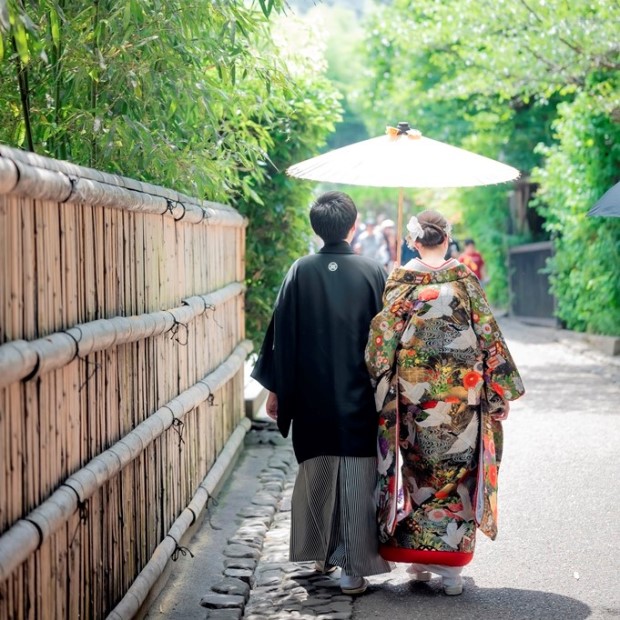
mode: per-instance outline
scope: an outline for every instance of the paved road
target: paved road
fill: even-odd
[[[501,323],[526,385],[527,395],[513,405],[509,420],[505,424],[505,454],[500,477],[500,535],[493,543],[480,534],[475,560],[466,568],[465,593],[459,597],[447,597],[441,592],[439,578],[427,584],[410,583],[402,566],[389,575],[370,578],[371,587],[365,595],[353,598],[341,596],[336,573],[331,579],[314,576],[309,566],[290,564],[287,559],[291,488],[295,473],[289,445],[284,446],[274,430],[249,433],[247,448],[217,505],[212,508],[212,524],[206,521],[189,545],[196,557],[185,557],[172,566],[172,577],[163,593],[153,604],[147,617],[180,620],[199,618],[239,620],[244,604],[246,620],[371,620],[461,620],[567,620],[620,618],[620,501],[620,362],[575,345],[554,342],[556,332],[505,320]],[[231,609],[206,610],[199,605],[203,596],[226,591],[231,582],[222,580],[231,546],[240,543],[250,545],[254,575],[246,580],[254,587]],[[274,514],[255,524],[265,505],[273,506]],[[252,527],[266,531],[259,537]]]
[[[555,331],[529,327],[513,321],[503,321],[503,328],[528,390],[525,397],[513,404],[509,420],[505,424],[505,453],[500,478],[500,534],[494,543],[480,534],[475,559],[465,571],[465,593],[458,598],[441,595],[438,578],[427,584],[411,584],[401,566],[388,577],[371,578],[372,588],[366,595],[355,600],[352,618],[420,619],[577,620],[584,618],[620,618],[620,363],[585,349],[553,341]]]

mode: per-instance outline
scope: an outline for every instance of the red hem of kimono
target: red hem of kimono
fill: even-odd
[[[470,562],[473,558],[473,552],[460,552],[438,551],[409,549],[384,545],[380,545],[379,550],[380,555],[387,561],[407,563],[426,564],[433,564],[449,566],[464,566]]]

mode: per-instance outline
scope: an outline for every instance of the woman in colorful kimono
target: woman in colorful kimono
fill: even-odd
[[[408,223],[408,241],[421,255],[393,271],[384,290],[384,309],[373,319],[365,358],[375,387],[376,405],[381,413],[379,423],[378,458],[379,475],[378,512],[382,556],[390,561],[411,563],[408,572],[421,581],[428,581],[433,573],[442,576],[444,592],[449,595],[462,594],[461,568],[472,560],[477,527],[494,540],[497,532],[497,477],[502,449],[502,420],[508,415],[508,402],[524,394],[523,384],[476,276],[465,266],[454,259],[444,260],[450,237],[449,224],[438,212],[425,211]]]

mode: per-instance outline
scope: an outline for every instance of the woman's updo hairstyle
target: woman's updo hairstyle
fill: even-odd
[[[412,221],[408,226],[407,244],[412,248],[415,241],[417,240],[425,247],[434,247],[440,245],[450,233],[450,226],[446,219],[438,212],[433,210],[426,210],[417,215],[417,224]]]

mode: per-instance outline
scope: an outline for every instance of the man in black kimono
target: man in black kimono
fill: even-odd
[[[292,424],[292,442],[300,466],[293,493],[290,561],[316,561],[319,569],[328,570],[334,565],[342,568],[340,584],[343,592],[353,594],[364,592],[368,582],[362,576],[390,571],[389,565],[379,556],[374,495],[376,479],[376,448],[378,417],[364,355],[371,319],[381,310],[385,273],[377,261],[354,254],[349,243],[354,233],[357,211],[351,198],[344,193],[332,191],[320,196],[311,208],[310,219],[313,229],[326,243],[318,253],[298,259],[291,267],[283,282],[266,336],[252,376],[270,391],[267,403],[267,413],[275,419],[282,434],[286,437]]]

